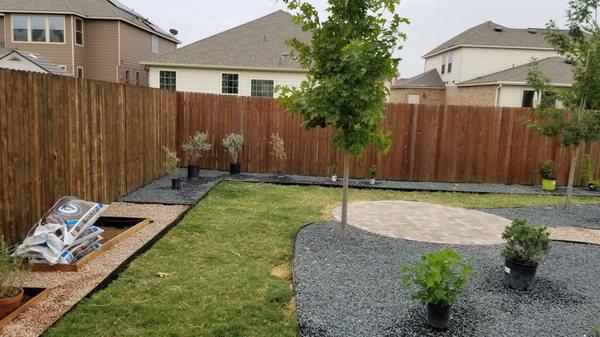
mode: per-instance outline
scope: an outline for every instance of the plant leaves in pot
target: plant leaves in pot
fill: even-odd
[[[188,157],[190,163],[194,163],[197,159],[201,158],[203,153],[212,149],[212,145],[208,141],[208,132],[203,132],[197,131],[195,135],[189,138],[188,142],[182,145],[182,149],[184,150]],[[196,165],[189,164],[188,167],[188,179],[199,178],[200,167]]]
[[[518,290],[526,290],[532,287],[535,281],[536,274],[542,255],[550,249],[550,242],[549,233],[545,227],[528,226],[525,220],[519,219],[515,219],[512,224],[505,229],[502,238],[507,241],[507,244],[502,252],[502,256],[505,258],[504,277],[504,283],[511,288]]]
[[[243,146],[244,140],[243,134],[236,134],[232,133],[227,135],[222,141],[222,143],[230,157],[232,161],[229,166],[229,172],[233,175],[241,173],[241,165],[238,160]]]
[[[10,253],[7,246],[4,242],[3,237],[0,237],[0,320],[8,315],[15,310],[20,307],[23,299],[24,292],[22,288],[17,287],[18,283],[21,281],[23,273],[20,267],[21,263],[21,260]]]
[[[463,261],[462,257],[456,252],[449,247],[440,251],[423,255],[420,264],[416,265],[405,264],[403,268],[404,273],[403,278],[403,284],[405,288],[412,293],[411,298],[427,306],[427,322],[432,328],[445,330],[449,327],[451,307],[455,304],[458,298],[463,291],[463,287],[468,283],[468,279],[473,273],[471,265]]]
[[[166,147],[162,147],[165,152],[165,160],[163,164],[167,172],[172,175],[171,184],[172,182],[172,189],[177,189],[175,190],[181,189],[181,179],[178,175],[178,170],[180,162],[180,159],[175,151],[173,151]]]
[[[541,182],[543,190],[548,191],[554,191],[556,188],[556,169],[554,164],[550,159],[542,163],[538,163],[537,168],[538,173],[543,181]]]

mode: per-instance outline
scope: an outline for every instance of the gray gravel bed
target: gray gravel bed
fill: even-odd
[[[504,217],[513,220],[518,218],[527,220],[531,224],[555,227],[580,227],[596,229],[600,229],[600,205],[578,205],[574,206],[572,211],[567,211],[563,205],[543,206],[538,205],[533,206],[510,208],[479,209],[482,211]]]
[[[177,176],[183,177],[181,190],[172,190],[171,180],[175,175],[167,175],[119,199],[119,201],[134,203],[154,204],[175,205],[194,205],[208,193],[213,187],[219,183],[226,173],[217,171],[201,170],[200,174],[200,178],[189,181],[185,178],[187,174],[187,169],[180,169]]]
[[[510,290],[502,284],[502,261],[499,255],[502,246],[450,246],[465,256],[473,256],[472,263],[477,274],[466,288],[466,292],[453,309],[451,327],[447,332],[438,332],[430,329],[425,325],[425,306],[410,300],[409,295],[401,286],[401,266],[406,263],[416,263],[422,254],[449,246],[387,238],[352,228],[348,240],[339,239],[339,225],[334,222],[311,224],[298,233],[293,261],[294,283],[297,300],[297,313],[302,337],[354,336],[392,336],[421,337],[425,336],[496,337],[562,337],[589,336],[593,325],[600,317],[600,265],[598,261],[600,250],[598,246],[553,242],[551,253],[546,257],[538,272],[538,278],[533,290],[526,292]]]
[[[399,181],[384,181],[378,180],[375,186],[370,185],[368,179],[351,179],[349,183],[350,187],[357,188],[368,188],[385,189],[407,191],[431,191],[475,193],[485,193],[538,195],[564,195],[567,189],[563,187],[557,187],[557,190],[553,192],[546,192],[542,190],[540,186],[514,185],[495,184],[459,183],[423,182]],[[336,182],[332,182],[330,177],[304,176],[296,175],[287,175],[283,178],[279,178],[273,174],[255,173],[244,173],[237,176],[230,176],[226,178],[250,182],[258,182],[284,184],[301,185],[342,186],[342,180],[340,179]],[[574,195],[589,196],[600,196],[600,192],[590,190],[583,188],[574,188]]]

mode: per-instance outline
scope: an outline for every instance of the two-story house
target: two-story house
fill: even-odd
[[[492,106],[531,107],[538,101],[534,91],[527,87],[526,77],[533,58],[538,59],[540,69],[548,75],[555,86],[568,86],[572,84],[573,66],[560,57],[544,38],[544,29],[518,29],[505,27],[489,21],[472,28],[445,42],[424,55],[425,63],[425,72],[412,78],[404,79],[395,79],[392,84],[390,98],[391,102],[407,103]]]
[[[18,50],[42,55],[70,73],[82,78],[142,85],[147,85],[148,81],[147,71],[139,62],[175,50],[180,42],[176,37],[155,25],[138,13],[115,0],[0,0],[0,47],[7,49]]]

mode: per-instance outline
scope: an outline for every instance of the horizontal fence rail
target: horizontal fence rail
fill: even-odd
[[[84,199],[107,203],[150,182],[164,174],[163,164],[164,152],[161,147],[175,147],[177,97],[175,93],[162,90],[80,79],[6,70],[0,69],[0,198],[0,234],[11,244],[23,239],[30,228],[57,199],[64,195],[74,195]]]
[[[387,117],[382,123],[383,130],[391,132],[393,143],[388,155],[381,155],[371,148],[361,157],[351,159],[350,173],[353,178],[366,178],[370,167],[374,165],[378,168],[378,178],[414,181],[497,183],[511,184],[536,184],[540,182],[535,168],[538,162],[550,159],[555,161],[558,167],[558,183],[566,184],[572,151],[561,147],[559,139],[545,137],[535,134],[521,120],[532,113],[532,109],[458,106],[387,104]],[[300,125],[301,117],[291,116],[272,99],[193,93],[178,93],[178,122],[177,143],[182,144],[197,131],[208,131],[213,148],[195,163],[204,168],[226,170],[230,161],[220,141],[225,135],[232,132],[244,134],[245,142],[240,159],[243,171],[269,173],[278,170],[278,163],[269,144],[271,133],[278,133],[285,141],[289,159],[286,166],[287,173],[306,175],[328,175],[330,165],[337,165],[341,173],[342,153],[327,146],[333,134],[332,128],[324,129],[306,130]],[[584,146],[585,153],[590,153],[594,159],[595,177],[600,175],[599,155],[600,151],[598,144]],[[184,166],[189,163],[179,147]],[[575,181],[579,182],[579,167]]]

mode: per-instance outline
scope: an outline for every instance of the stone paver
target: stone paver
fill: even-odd
[[[374,201],[370,202],[356,202],[349,205],[348,220],[349,224],[358,228],[374,233],[395,238],[433,243],[465,245],[488,245],[504,243],[501,236],[506,226],[510,225],[511,221],[501,217],[483,212],[420,202],[400,201]],[[341,218],[341,207],[337,207],[331,213],[338,222]]]

